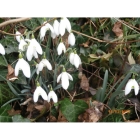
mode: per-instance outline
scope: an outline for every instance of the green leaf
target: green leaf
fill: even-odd
[[[7,65],[2,56],[1,54],[0,57],[0,66],[6,66],[7,68]]]
[[[67,98],[66,98],[62,101],[61,101],[60,105],[60,109],[62,113],[66,118],[69,122],[76,122],[78,118],[78,116],[84,112],[88,107],[87,103],[82,100],[77,100],[77,101],[73,103]]]
[[[1,108],[0,109],[0,122],[12,122],[12,118],[9,116],[7,111],[11,109],[11,107],[12,106],[9,105],[5,106]]]
[[[30,120],[26,118],[24,118],[20,115],[16,115],[12,116],[13,123],[14,122],[30,122]]]
[[[14,38],[13,36],[7,35],[6,34],[5,38],[0,41],[1,44],[5,47],[6,47],[5,50],[7,54],[14,52],[18,52],[18,43]]]
[[[13,98],[14,96],[14,95],[11,91],[7,84],[4,84],[0,83],[0,106],[5,103],[9,100]]]

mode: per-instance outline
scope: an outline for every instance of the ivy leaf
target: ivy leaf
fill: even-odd
[[[9,116],[7,111],[11,109],[11,107],[12,106],[9,105],[5,106],[1,108],[0,109],[0,122],[12,122],[12,118]]]
[[[61,101],[60,105],[60,109],[62,113],[69,122],[76,122],[78,118],[78,116],[84,112],[88,107],[87,103],[82,100],[77,100],[77,101],[73,103],[67,98],[66,98],[62,101]]]
[[[20,115],[16,115],[12,116],[13,123],[14,122],[30,122],[30,120],[26,118],[24,118]]]

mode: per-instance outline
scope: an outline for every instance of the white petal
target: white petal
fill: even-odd
[[[2,44],[0,42],[0,53],[3,55],[5,55],[5,50]]]
[[[62,72],[57,78],[57,84],[60,80],[62,75]]]
[[[74,64],[77,69],[81,63],[81,61],[80,57],[76,54],[74,54]]]
[[[40,94],[44,100],[48,100],[48,97],[45,91],[42,87],[39,87],[39,90]]]
[[[68,78],[72,81],[73,81],[73,77],[68,73],[67,72]]]
[[[139,91],[139,86],[136,80],[134,79],[133,78],[134,82],[133,80],[134,87],[135,95],[137,95]]]
[[[59,102],[58,101],[58,98],[55,92],[54,91],[50,91],[48,95],[48,102],[50,102],[51,97],[53,101],[55,103]]]
[[[56,19],[53,24],[54,31],[57,36],[59,35],[59,23]]]
[[[22,34],[20,32],[16,31],[16,36],[17,34],[16,39],[20,44],[20,37],[22,37],[18,34]]]
[[[35,49],[33,55],[37,60],[38,57],[38,55]]]
[[[31,73],[30,70],[30,66],[22,57],[20,60],[19,58],[20,67],[23,72],[24,75],[28,78],[30,78]]]
[[[31,41],[31,46],[32,44],[34,48],[35,47],[36,50],[41,56],[43,52],[42,53],[42,49],[40,45],[36,40],[34,37]]]
[[[133,86],[133,79],[130,79],[127,83],[125,87],[125,95],[129,94]]]
[[[44,39],[44,37],[46,33],[46,26],[42,26],[44,27],[41,27],[40,32],[40,40],[43,41]]]
[[[51,25],[48,23],[45,25],[48,26],[48,27],[51,31],[51,33],[54,33],[54,29],[53,29],[52,25]]]
[[[44,65],[46,67],[50,70],[52,70],[52,67],[50,63],[47,59],[42,59],[42,62]]]
[[[19,45],[19,50],[25,51],[25,45],[27,45],[27,44],[22,38]]]
[[[51,36],[54,40],[56,38],[56,34],[51,32]]]
[[[26,56],[29,62],[30,61],[31,61],[33,56],[34,50],[33,46],[29,45],[27,49]]]
[[[39,64],[36,64],[36,73],[39,74]]]
[[[34,92],[33,98],[34,102],[37,102],[38,101],[39,93],[39,89],[37,88],[39,88],[38,86]]]
[[[65,19],[61,19],[60,21],[59,28],[59,32],[62,37],[65,33],[65,30],[66,24],[64,20]]]
[[[75,45],[75,37],[73,33],[70,33],[68,37],[68,42],[71,46]]]
[[[66,28],[69,33],[70,33],[71,29],[71,25],[69,20],[66,18],[64,18],[66,24]]]
[[[61,55],[63,50],[64,54],[66,52],[66,48],[63,42],[60,42],[57,48],[58,55]]]
[[[15,76],[18,76],[20,68],[20,61],[18,60],[17,64],[16,62],[15,71]]]
[[[66,90],[68,88],[69,84],[69,78],[67,72],[62,72],[61,81],[62,83],[62,87]]]
[[[42,71],[44,64],[41,62],[43,61],[41,61],[38,66],[38,70],[41,71]]]
[[[69,60],[72,65],[74,65],[74,53],[72,53],[74,52],[70,53]]]

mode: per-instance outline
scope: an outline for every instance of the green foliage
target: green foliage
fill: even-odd
[[[0,106],[5,103],[9,100],[15,97],[13,93],[11,91],[7,84],[0,83]]]
[[[24,118],[20,115],[15,115],[13,116],[12,117],[12,121],[15,122],[30,122],[30,120],[26,118]]]
[[[73,103],[68,99],[66,98],[62,101],[61,101],[60,105],[60,109],[62,113],[66,118],[69,122],[76,122],[77,120],[79,115],[83,113],[88,107],[87,103],[86,103],[82,100],[78,100]]]
[[[6,112],[12,108],[10,107],[12,106],[8,105],[6,106],[5,106],[1,108],[0,109],[0,122],[12,122],[12,117],[8,115],[8,112]]]

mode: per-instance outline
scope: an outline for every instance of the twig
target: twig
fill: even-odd
[[[14,23],[25,21],[32,19],[28,17],[29,18],[25,17],[23,18],[12,19],[4,22],[0,24],[0,28],[9,24]]]
[[[137,116],[137,117],[139,121],[139,118],[136,107],[137,105],[135,102],[135,112]]]

